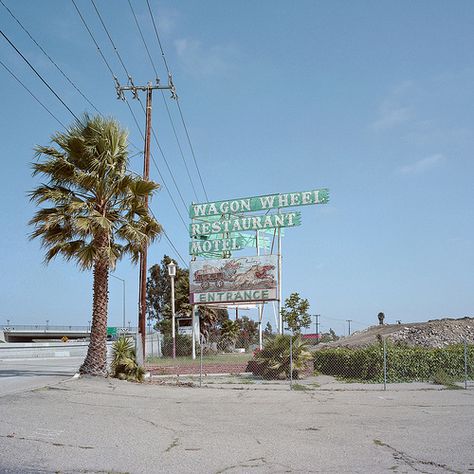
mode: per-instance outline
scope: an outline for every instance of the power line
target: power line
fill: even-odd
[[[74,0],[71,0],[83,24],[96,47],[100,55],[111,75],[115,84],[119,84],[117,79],[109,63],[103,53],[92,32],[77,6]],[[179,211],[175,201],[163,178],[159,169],[152,155],[151,156],[165,188],[175,208],[177,213],[186,229],[188,229]],[[125,101],[137,127],[143,139],[144,139],[143,133],[136,117],[127,99],[125,97]],[[171,240],[163,229],[163,232],[170,246],[174,249],[186,266],[186,263],[179,253]],[[150,208],[151,212],[156,221],[155,216]],[[99,10],[95,7],[97,14]],[[105,25],[102,20],[103,27],[105,28]]]
[[[121,64],[127,76],[129,81],[131,82],[131,77],[118,50],[106,25],[94,1],[95,0],[90,0],[106,34]],[[152,131],[155,141],[164,160],[173,182],[176,188],[177,192],[179,196],[182,201],[185,208],[187,211],[187,207],[181,192],[178,186],[175,178],[172,172],[168,162],[162,149],[161,145],[160,145],[153,127],[152,126]],[[136,97],[140,103],[143,111],[145,114],[145,109],[138,95]]]
[[[187,231],[187,227],[185,222],[171,193],[167,185],[165,183],[164,188],[165,188],[182,223]],[[127,105],[141,136],[144,141],[145,137],[138,122],[137,118],[127,99],[126,102]],[[160,170],[152,153],[150,153],[151,159],[163,183],[165,182],[164,178]]]
[[[68,128],[50,111],[31,91],[14,73],[0,60],[0,64],[9,72],[12,77],[16,79],[27,92],[48,112],[49,116],[50,114],[64,129]]]
[[[185,132],[187,139],[198,175],[202,187],[207,201],[209,200],[207,193],[200,171],[190,137],[186,123],[179,102],[179,98],[176,98],[176,102]],[[159,35],[157,26],[150,5],[149,0],[146,0],[148,8],[152,21],[155,33],[160,49],[163,61],[168,74],[170,74],[170,71],[162,45]]]
[[[44,49],[35,39],[8,7],[4,4],[3,0],[0,0],[0,2],[3,6],[9,13],[34,43],[43,53],[62,75],[79,94],[100,114],[99,110],[96,107],[85,95],[76,85],[64,72],[58,65]]]
[[[182,159],[192,188],[195,196],[196,200],[199,201],[196,191],[189,169],[187,165],[181,145],[177,134],[175,125],[169,110],[168,104],[167,104],[163,90],[160,90],[162,97],[167,113],[170,122],[177,144]],[[153,69],[157,78],[158,78],[158,73],[155,64],[151,55],[146,41],[139,23],[134,9],[130,0],[127,1],[129,5],[142,41]],[[162,154],[163,154],[160,146],[155,135],[155,139],[160,150]],[[171,75],[168,69],[167,70],[169,78]],[[166,158],[164,158],[167,165],[169,170],[168,162],[166,162]]]
[[[193,158],[195,166],[197,170],[200,181],[207,201],[209,201],[209,199],[207,193],[200,171],[195,154],[194,149],[192,145],[188,130],[181,108],[179,101],[179,97],[176,100],[177,105],[180,115],[183,126],[184,127],[187,139]]]
[[[150,0],[146,0],[148,8],[152,21],[155,33],[160,49],[163,61],[168,74],[169,75],[170,74],[170,70],[167,63],[163,48],[161,43],[156,24],[151,8],[149,1]]]
[[[107,67],[114,80],[114,82],[117,82],[117,79],[112,70],[109,63],[108,62],[103,53],[90,29],[87,24],[85,20],[75,2],[75,0],[71,0],[81,20],[89,34],[97,49],[100,55]]]
[[[180,143],[178,137],[174,123],[171,117],[170,111],[164,95],[163,91],[161,91],[163,101],[170,121],[175,138],[187,173],[196,201],[199,201],[194,183],[191,177],[190,171],[185,159],[183,151]]]
[[[120,62],[127,76],[129,81],[131,82],[131,77],[119,52],[105,23],[94,1],[95,0],[91,0],[96,13],[105,32]],[[180,190],[177,184],[168,162],[162,149],[157,139],[155,132],[152,127],[152,132],[158,147],[167,167],[170,174],[173,182],[186,210],[187,210],[187,207]],[[175,207],[185,227],[186,227],[184,220],[178,210],[176,204]],[[145,114],[145,109],[139,97],[137,96],[143,111]],[[153,158],[153,161],[159,173],[161,178],[163,178],[156,163]],[[131,108],[128,103],[127,99],[125,99],[131,112],[133,113]],[[142,133],[140,128],[140,132],[142,135],[143,140],[144,136]],[[138,123],[134,115],[134,119],[137,124]],[[168,190],[169,193],[169,188],[165,185]]]
[[[155,73],[155,77],[158,78],[158,73],[151,55],[146,42],[139,23],[136,15],[130,0],[128,0],[128,3],[132,12],[136,25],[140,35],[146,51]]]
[[[11,46],[22,58],[24,60],[37,76],[48,88],[63,105],[73,116],[78,122],[80,120],[61,98],[41,75],[28,60],[9,39],[1,29],[0,34],[4,37]]]
[[[110,65],[102,51],[92,32],[80,11],[75,2],[75,0],[71,0],[83,24],[96,47],[100,55],[111,75],[115,83],[115,84],[119,85],[118,80],[113,71]],[[163,183],[163,186],[166,190],[185,228],[187,229],[186,225],[183,218],[180,213],[176,203],[153,157],[152,155],[152,159],[157,169],[159,175]],[[124,98],[128,108],[131,114],[139,132],[144,141],[144,135],[139,124],[135,114],[128,100]],[[106,29],[105,25],[102,20],[102,26]],[[108,34],[109,38],[111,36]],[[96,10],[98,12],[97,7]],[[137,149],[139,148],[135,146]]]
[[[162,232],[169,244],[176,253],[180,259],[183,263],[186,268],[187,268],[187,264],[169,237],[164,228],[162,228]],[[150,206],[149,210],[155,220],[157,221],[156,217],[153,211]]]
[[[127,69],[115,44],[112,39],[99,11],[94,1],[95,0],[91,0],[91,2],[100,21],[106,34],[108,37],[117,56],[124,70],[127,77],[128,78],[130,78],[130,76]]]
[[[164,161],[169,172],[178,194],[181,200],[186,211],[187,211],[187,207],[183,197],[170,166],[161,146],[159,142],[153,126],[152,125],[151,130],[154,138],[161,155],[162,155]],[[145,108],[139,97],[137,97],[138,100],[142,108],[142,110],[145,114]]]
[[[169,244],[174,250],[180,259],[183,263],[184,266],[187,270],[188,266],[186,262],[183,258],[179,252],[176,248],[171,240],[164,229],[163,228],[163,233]]]

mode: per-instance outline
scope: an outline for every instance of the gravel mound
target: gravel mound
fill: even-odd
[[[396,343],[406,344],[410,346],[418,346],[440,348],[453,344],[462,343],[465,339],[468,344],[474,344],[474,317],[465,317],[456,319],[451,318],[447,318],[416,323],[382,325],[372,326],[365,330],[356,332],[335,342],[317,345],[317,349],[337,347],[363,347],[376,343],[381,337]]]

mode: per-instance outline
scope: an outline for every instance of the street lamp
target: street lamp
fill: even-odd
[[[126,326],[125,304],[125,280],[112,274],[109,275],[116,279],[121,281],[122,282],[123,294],[123,300],[122,304],[123,308],[122,307],[123,317],[122,324],[122,328],[125,328]]]
[[[172,318],[172,353],[173,359],[176,358],[176,346],[175,323],[175,306],[174,283],[174,279],[176,275],[176,265],[172,260],[168,265],[168,273],[171,279],[171,296]]]

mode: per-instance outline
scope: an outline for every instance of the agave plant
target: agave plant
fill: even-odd
[[[136,361],[136,356],[133,341],[123,336],[113,343],[112,376],[124,380],[139,381],[139,382],[143,381],[144,375],[144,371],[143,367],[139,366]]]
[[[299,335],[290,336],[288,335],[277,335],[276,337],[267,339],[265,345],[262,350],[255,353],[254,359],[253,370],[254,374],[267,379],[278,379],[289,378],[290,374],[290,338],[292,338],[292,372],[293,378],[297,379],[302,371],[306,368],[308,362],[312,359],[312,355],[307,347],[307,343],[303,342]]]

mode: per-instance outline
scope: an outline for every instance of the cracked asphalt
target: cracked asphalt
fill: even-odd
[[[474,390],[362,391],[317,389],[304,391],[206,389],[147,384],[134,384],[111,379],[82,378],[28,391],[0,396],[0,472],[5,473],[202,473],[356,472],[371,473],[390,472],[409,473],[474,472]]]

